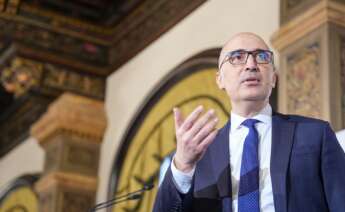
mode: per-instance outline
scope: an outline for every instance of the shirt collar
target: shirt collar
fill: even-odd
[[[256,119],[265,124],[271,125],[272,121],[272,109],[270,105],[271,104],[267,104],[258,114],[250,118],[255,119]],[[244,120],[249,119],[241,116],[231,111],[231,118],[230,116],[231,124],[231,131],[238,129],[241,125]]]

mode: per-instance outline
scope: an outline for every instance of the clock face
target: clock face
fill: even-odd
[[[162,162],[175,151],[176,143],[175,137],[174,120],[172,110],[175,106],[180,108],[184,116],[188,114],[199,105],[203,105],[205,109],[214,108],[220,120],[218,128],[222,127],[229,117],[230,105],[229,99],[225,92],[218,88],[215,81],[217,68],[215,64],[206,66],[190,68],[183,72],[173,73],[159,89],[152,96],[138,113],[138,115],[133,121],[123,141],[119,155],[114,165],[114,172],[111,177],[113,181],[110,185],[113,189],[110,197],[119,196],[140,189],[145,185],[153,183],[156,186],[150,191],[145,192],[141,199],[128,201],[118,204],[112,208],[112,211],[140,211],[144,212],[151,211],[155,198],[158,186],[158,180]]]

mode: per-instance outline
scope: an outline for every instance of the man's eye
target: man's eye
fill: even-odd
[[[243,60],[245,56],[245,54],[241,53],[233,53],[235,54],[231,55],[231,59],[234,61],[239,60]]]
[[[267,53],[263,52],[259,53],[257,55],[257,60],[262,61],[269,61],[270,59],[269,55]]]

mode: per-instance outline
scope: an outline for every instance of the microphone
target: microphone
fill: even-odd
[[[112,205],[131,200],[135,200],[140,199],[143,195],[143,193],[147,191],[152,189],[154,186],[154,184],[150,184],[148,185],[144,185],[144,187],[143,188],[133,192],[128,193],[124,195],[119,196],[101,203],[97,204],[88,211],[92,212],[101,209],[106,208]]]

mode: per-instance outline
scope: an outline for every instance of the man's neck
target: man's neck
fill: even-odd
[[[267,101],[261,102],[256,102],[252,101],[254,102],[237,103],[233,103],[232,101],[232,112],[233,112],[243,117],[250,118],[260,113],[262,110],[268,103]]]

